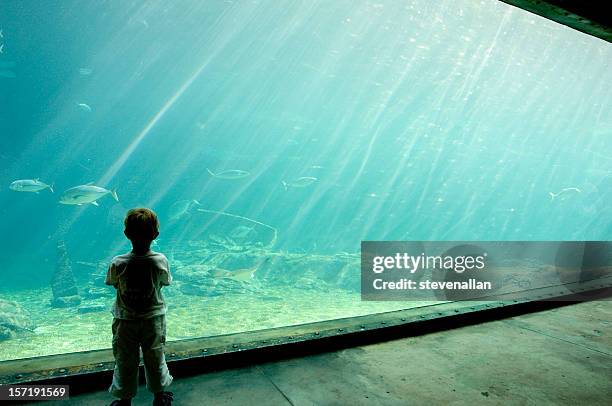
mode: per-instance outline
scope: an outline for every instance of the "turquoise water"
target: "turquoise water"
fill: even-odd
[[[156,248],[184,266],[206,263],[207,255],[190,257],[186,247],[211,247],[213,235],[218,248],[289,255],[356,258],[361,240],[611,240],[612,236],[612,87],[612,48],[610,44],[497,1],[188,1],[54,2],[43,7],[36,1],[2,1],[0,75],[0,200],[4,296],[31,303],[34,288],[41,292],[40,304],[48,305],[49,283],[55,269],[57,241],[65,242],[77,283],[93,287],[96,266],[129,249],[121,224],[127,208],[149,206],[159,213],[162,229]],[[58,204],[64,190],[90,182],[118,192],[118,203],[109,194],[99,199],[99,206]],[[245,260],[222,270],[252,269],[261,289],[275,285],[277,272],[259,270],[256,263]],[[25,193],[7,188],[14,180],[36,178],[53,186],[56,192]],[[360,298],[347,278],[321,277],[315,265],[309,289],[316,291],[319,280],[354,294],[355,308]],[[245,171],[238,180],[213,177],[208,170],[216,174],[228,170]],[[330,317],[322,309],[312,320]]]

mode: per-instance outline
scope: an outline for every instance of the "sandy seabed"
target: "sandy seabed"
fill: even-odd
[[[167,341],[211,336],[264,329],[410,308],[428,304],[423,302],[370,302],[362,301],[359,293],[332,288],[321,291],[283,286],[279,287],[269,287],[259,293],[240,293],[211,297],[187,295],[172,287],[166,288],[164,294],[168,304],[167,323]],[[52,308],[49,304],[52,297],[50,289],[33,289],[20,291],[4,292],[0,295],[3,299],[15,301],[30,313],[35,327],[32,333],[26,332],[15,338],[0,342],[0,361],[82,351],[110,348],[112,336],[111,329],[112,317],[110,310],[114,298],[103,298],[85,301],[87,305],[103,304],[107,310],[93,313],[79,314],[75,308]]]

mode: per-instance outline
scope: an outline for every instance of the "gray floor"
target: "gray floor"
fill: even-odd
[[[557,309],[414,338],[408,338],[329,353],[208,374],[174,381],[175,405],[350,405],[373,404],[389,405],[478,404],[557,405],[612,404],[612,302],[593,302],[569,306]],[[100,392],[72,398],[70,403],[81,405],[102,405],[111,402],[108,393]],[[153,396],[142,386],[133,405],[149,405]]]

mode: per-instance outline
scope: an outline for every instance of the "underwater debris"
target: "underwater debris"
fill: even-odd
[[[316,288],[322,290],[337,288],[358,292],[360,288],[360,254],[344,252],[333,255],[281,252],[255,246],[242,246],[240,251],[232,250],[209,240],[182,242],[179,247],[175,247],[175,260],[173,264],[175,271],[175,280],[192,286],[178,289],[185,294],[215,295],[221,290],[226,293],[241,293],[246,290],[274,286],[290,286],[302,289]]]
[[[9,189],[19,192],[30,192],[37,193],[40,191],[48,188],[53,194],[53,185],[49,185],[40,181],[37,177],[36,179],[29,179],[15,180],[10,184]]]
[[[91,204],[98,206],[97,200],[105,195],[110,194],[118,203],[119,199],[116,190],[110,190],[93,185],[93,183],[89,183],[85,185],[80,185],[66,190],[60,198],[60,204],[75,205]]]
[[[314,183],[314,182],[318,181],[318,178],[314,177],[301,177],[299,178],[298,178],[293,181],[285,182],[287,181],[282,181],[283,186],[286,191],[290,188],[302,188],[307,187]]]
[[[557,193],[549,192],[550,197],[552,202],[554,199],[564,200],[573,195],[581,193],[581,189],[574,187],[568,187],[570,188],[565,188],[561,190],[561,191]]]
[[[218,245],[225,245],[229,243],[229,241],[224,237],[216,235],[217,234],[209,234],[209,239],[214,243]]]
[[[209,168],[206,168],[207,172],[212,176],[217,179],[232,180],[241,179],[250,176],[250,172],[242,170],[234,169],[221,171],[216,173],[212,172]]]
[[[51,303],[52,307],[70,307],[78,305],[81,301],[69,258],[65,244],[63,241],[59,241],[57,245],[57,259],[56,268],[52,278],[51,285],[53,296]]]
[[[273,247],[276,243],[278,235],[278,232],[276,228],[269,225],[256,220],[250,219],[250,218],[225,212],[205,209],[197,209],[198,212],[212,214],[216,216],[222,216],[248,222],[260,226],[269,230],[272,232],[272,236],[269,242],[263,246],[268,248]]]

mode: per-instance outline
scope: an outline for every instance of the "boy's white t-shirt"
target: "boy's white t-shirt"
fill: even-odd
[[[163,254],[150,251],[140,256],[132,252],[114,257],[111,262],[107,274],[105,284],[114,286],[117,291],[116,299],[111,312],[115,318],[128,320],[143,319],[165,314],[167,307],[160,289],[170,284],[172,280],[167,259]]]

